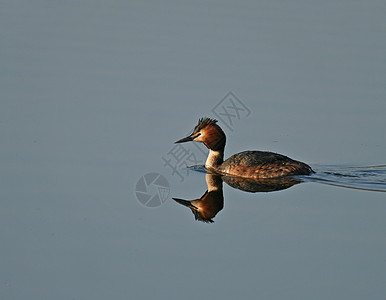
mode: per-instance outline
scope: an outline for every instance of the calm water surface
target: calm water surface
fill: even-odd
[[[0,73],[0,196],[0,299],[196,299],[200,297],[216,299],[386,299],[386,196],[385,192],[386,64],[386,4],[381,1],[325,1],[318,3],[270,1],[218,1],[184,4],[179,2],[87,1],[3,1],[0,7],[1,64]],[[205,173],[185,168],[196,161],[199,166],[205,159],[206,150],[191,143],[178,150],[173,143],[186,135],[202,116],[218,118],[227,135],[226,157],[244,150],[268,150],[281,153],[310,164],[318,172],[301,183],[279,191],[248,193],[222,183],[223,206],[210,224],[197,221],[190,210],[172,199],[199,200],[208,188]],[[136,191],[140,177],[153,172],[164,177],[169,187],[164,203],[156,208],[149,208],[138,201]],[[150,195],[157,194],[163,186],[149,181],[144,185]]]

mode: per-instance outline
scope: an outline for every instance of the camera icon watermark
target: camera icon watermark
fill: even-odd
[[[152,172],[153,173],[148,173],[142,176],[138,181],[135,188],[135,194],[138,201],[143,205],[147,207],[151,207],[152,208],[160,206],[165,203],[169,196],[170,192],[170,186],[168,180],[162,175],[158,173]]]

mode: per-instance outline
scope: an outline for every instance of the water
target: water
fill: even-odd
[[[326,1],[318,3],[263,1],[182,3],[178,2],[84,1],[3,1],[0,7],[1,64],[0,73],[0,186],[0,255],[0,299],[177,299],[196,299],[197,294],[216,299],[252,298],[273,299],[382,299],[386,298],[385,150],[386,74],[385,3],[378,1]],[[196,221],[190,210],[171,199],[198,200],[207,190],[206,173],[186,169],[186,165],[203,164],[206,149],[190,143],[179,149],[172,143],[186,135],[202,116],[217,117],[227,136],[226,157],[244,150],[271,150],[310,164],[317,172],[303,182],[278,191],[249,193],[223,184],[223,206],[210,223]],[[165,177],[170,191],[160,206],[151,209],[138,201],[135,189],[140,178],[150,172]],[[149,194],[156,194],[163,186],[149,183]],[[183,155],[176,168],[174,158]],[[241,110],[233,109],[231,99]]]
[[[317,174],[311,177],[306,179],[307,180],[338,186],[348,188],[378,192],[386,192],[386,165],[380,165],[378,166],[363,166],[359,167],[351,166],[316,166]]]

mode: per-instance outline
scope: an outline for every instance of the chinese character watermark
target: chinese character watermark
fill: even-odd
[[[226,96],[212,109],[213,114],[230,130],[233,131],[233,123],[234,119],[240,120],[242,116],[247,117],[249,116],[251,112],[249,108],[237,97],[231,92],[228,92]]]
[[[200,151],[193,151],[189,149],[189,148],[182,144],[175,144],[167,154],[167,158],[163,157],[162,158],[165,167],[169,167],[172,171],[172,175],[177,175],[182,183],[184,179],[184,175],[180,171],[181,168],[185,168],[186,176],[190,175],[189,174],[189,170],[188,166],[197,165],[201,163],[202,164],[206,155],[205,151],[198,147],[196,148]],[[198,146],[200,145],[195,145]]]

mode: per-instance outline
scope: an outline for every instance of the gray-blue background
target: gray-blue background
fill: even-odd
[[[189,211],[170,198],[198,199],[206,189],[204,174],[191,172],[182,181],[161,161],[172,148],[174,141],[185,136],[202,116],[214,117],[212,109],[231,90],[251,110],[251,114],[234,123],[233,131],[225,129],[228,137],[226,156],[249,148],[276,151],[314,165],[376,165],[385,163],[386,93],[386,3],[382,1],[174,1],[16,1],[0,3],[0,187],[0,299],[227,299],[386,299],[386,198],[384,193],[347,189],[307,182],[282,192],[251,194],[224,187],[225,206],[211,225],[197,222]],[[157,172],[166,177],[170,185],[170,195],[164,205],[154,209],[146,208],[137,201],[134,191],[137,180],[147,172]]]

